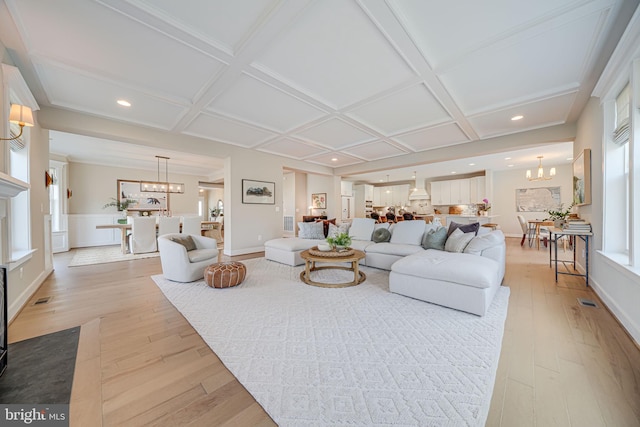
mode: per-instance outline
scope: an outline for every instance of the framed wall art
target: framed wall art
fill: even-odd
[[[573,203],[578,206],[591,204],[591,149],[585,149],[576,158],[573,163]]]
[[[541,187],[537,188],[526,188],[516,189],[516,212],[544,212],[550,209],[558,208],[561,204],[560,187]]]
[[[275,204],[275,183],[255,180],[243,179],[242,182],[242,204]]]
[[[312,204],[311,204],[314,209],[326,209],[326,193],[313,193],[312,196]]]

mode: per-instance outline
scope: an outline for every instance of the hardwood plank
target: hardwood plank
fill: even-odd
[[[179,312],[169,303],[149,276],[161,273],[160,260],[155,258],[91,266],[67,268],[74,251],[53,256],[55,269],[8,328],[11,342],[82,325],[71,407],[72,425],[174,425],[271,426],[275,424],[256,401],[237,381]],[[549,268],[547,251],[519,246],[519,239],[507,239],[507,264],[504,285],[511,288],[508,314],[487,426],[566,425],[579,425],[640,426],[640,351],[608,310],[585,308],[577,304],[577,297],[598,299],[579,277],[561,276],[556,284],[553,268]],[[36,298],[51,296],[49,304],[33,305]],[[264,256],[259,253],[232,258],[236,260]]]
[[[102,426],[102,396],[100,368],[101,364],[100,343],[100,319],[95,319],[81,326],[71,397],[69,419],[70,425]]]

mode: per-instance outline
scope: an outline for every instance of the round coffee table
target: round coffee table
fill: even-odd
[[[365,281],[366,277],[365,273],[359,270],[358,262],[365,257],[364,252],[357,250],[351,250],[345,255],[337,255],[335,252],[324,255],[317,255],[319,253],[314,246],[313,254],[308,250],[303,251],[300,255],[305,261],[305,270],[300,273],[300,279],[306,284],[314,286],[332,288],[339,288],[353,286],[357,285]],[[324,269],[340,269],[354,272],[354,279],[352,282],[338,283],[324,283],[311,280],[310,273],[313,271],[323,270]],[[336,265],[316,266],[316,263],[342,263],[345,262],[351,262],[351,267]]]

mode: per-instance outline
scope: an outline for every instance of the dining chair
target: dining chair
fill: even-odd
[[[184,234],[201,235],[201,228],[202,228],[201,224],[202,220],[199,216],[181,216],[182,228],[182,233]]]
[[[180,217],[173,217],[159,216],[158,219],[158,237],[166,234],[175,233],[180,233]]]
[[[531,247],[533,243],[533,236],[535,232],[535,227],[532,226],[522,215],[518,215],[517,218],[521,227],[523,234],[521,242],[521,246],[523,246],[526,238],[528,238],[529,247]]]
[[[131,233],[129,240],[130,252],[134,254],[142,253],[157,252],[156,229],[156,219],[153,217],[132,217],[132,224]]]

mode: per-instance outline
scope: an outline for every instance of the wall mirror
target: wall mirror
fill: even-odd
[[[169,201],[167,193],[145,192],[140,192],[140,181],[123,180],[119,179],[117,182],[118,193],[117,198],[118,202],[122,202],[125,200],[130,200],[131,204],[126,208],[130,211],[152,211],[169,210]]]

